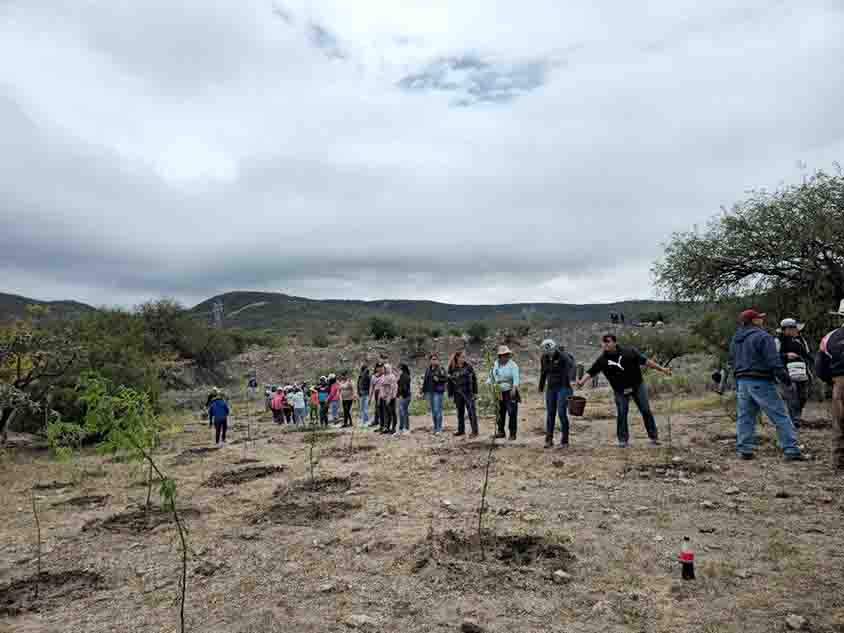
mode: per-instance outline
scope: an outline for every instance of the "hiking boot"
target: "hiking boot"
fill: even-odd
[[[456,437],[464,436],[465,435],[465,431],[458,431],[453,434]]]
[[[546,439],[544,444],[544,448],[552,448],[553,446],[553,441],[550,439]]]
[[[561,449],[567,449],[569,448],[569,444],[568,442],[564,442],[559,445],[560,450]]]
[[[807,457],[801,453],[795,454],[786,454],[784,457],[785,461],[792,462],[804,462],[809,461]]]
[[[494,436],[495,439],[503,439],[505,438],[505,434],[501,432],[496,432]]]
[[[515,441],[516,439],[516,434],[510,434],[508,439],[511,441]]]
[[[630,447],[630,443],[628,442],[622,442],[621,441],[617,442],[617,448],[625,449]]]
[[[477,438],[479,435],[480,434],[476,431],[472,431],[469,436],[471,438]]]
[[[739,453],[739,455],[740,459],[748,461],[753,460],[755,457],[754,453]]]
[[[648,439],[647,446],[650,447],[659,447],[662,443],[658,440],[654,439],[650,439],[649,441]]]

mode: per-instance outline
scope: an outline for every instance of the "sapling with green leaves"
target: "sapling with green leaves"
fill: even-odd
[[[137,463],[145,463],[160,483],[159,492],[164,507],[171,515],[180,540],[181,576],[179,585],[180,591],[180,632],[185,632],[185,605],[187,590],[187,570],[188,554],[187,529],[177,509],[177,488],[175,480],[167,476],[152,455],[161,434],[166,428],[154,410],[148,394],[123,386],[115,387],[96,374],[86,373],[80,380],[81,400],[86,406],[85,431],[101,437],[100,451],[109,454],[125,453],[130,461]]]

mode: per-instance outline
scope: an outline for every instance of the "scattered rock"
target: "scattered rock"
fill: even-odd
[[[712,501],[708,500],[705,500],[700,503],[700,507],[704,508],[705,509],[712,509],[716,508],[716,504]]]
[[[484,633],[484,628],[480,626],[477,622],[470,620],[464,620],[461,624],[460,629],[462,633]]]
[[[647,506],[637,506],[634,510],[638,513],[645,513],[649,511],[651,509]]]
[[[557,584],[566,584],[572,581],[574,577],[562,570],[558,570],[554,572],[552,577],[554,582]]]
[[[533,522],[537,522],[541,521],[541,517],[537,515],[533,514],[526,514],[522,517],[523,521],[531,523]]]
[[[753,573],[749,570],[745,569],[741,569],[736,572],[736,576],[739,578],[743,579],[747,579],[751,577]]]
[[[793,614],[789,614],[786,618],[786,624],[789,630],[804,630],[807,622],[805,618],[799,615]]]
[[[672,458],[672,462],[675,464],[678,464],[683,462],[682,458],[678,456],[676,456]]]
[[[791,495],[785,490],[780,490],[775,493],[775,498],[782,499],[787,499],[791,497]]]
[[[736,495],[740,493],[741,491],[738,487],[732,486],[724,490],[724,494],[729,495]]]
[[[699,532],[703,534],[710,534],[715,533],[716,529],[713,527],[699,527]]]
[[[654,537],[654,541],[657,542],[662,542],[664,541],[664,537],[660,535],[658,535]]]
[[[351,628],[362,628],[373,627],[377,625],[377,621],[373,618],[364,614],[353,614],[346,619],[345,624]]]
[[[337,589],[337,585],[332,582],[322,584],[319,588],[320,593],[334,593]]]

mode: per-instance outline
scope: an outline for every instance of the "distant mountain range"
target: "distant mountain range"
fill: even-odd
[[[24,317],[28,306],[35,305],[49,308],[48,318],[58,320],[78,317],[83,314],[96,310],[92,306],[79,302],[70,300],[54,301],[44,301],[11,294],[0,293],[0,322],[6,322]]]
[[[644,313],[662,311],[667,317],[690,313],[688,309],[671,303],[646,300],[584,305],[545,303],[526,303],[491,305],[461,305],[419,300],[387,300],[369,301],[347,300],[315,300],[278,293],[250,292],[231,292],[211,298],[190,309],[196,316],[211,319],[214,302],[220,301],[223,306],[223,321],[226,326],[253,329],[275,329],[281,331],[313,331],[315,324],[339,332],[348,328],[350,322],[359,322],[375,316],[394,318],[398,320],[457,326],[476,321],[556,321],[583,322],[606,321],[611,311],[623,313],[629,321]]]
[[[670,318],[690,314],[690,309],[672,303],[648,300],[584,305],[549,303],[524,303],[493,305],[460,305],[418,300],[387,300],[369,301],[347,300],[315,300],[278,293],[237,291],[211,297],[188,310],[196,317],[212,321],[214,304],[219,302],[223,305],[223,326],[247,329],[271,329],[283,333],[344,332],[352,325],[375,316],[392,318],[399,321],[458,326],[477,321],[513,322],[520,321],[546,322],[551,321],[582,322],[606,321],[611,311],[623,313],[628,321],[638,318],[645,313],[661,312]],[[0,293],[0,321],[22,317],[28,304],[47,305],[55,318],[71,318],[96,309],[88,305],[73,301],[48,302]]]

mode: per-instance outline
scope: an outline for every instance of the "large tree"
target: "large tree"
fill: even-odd
[[[662,259],[656,263],[653,270],[658,285],[667,295],[676,300],[701,301],[748,295],[793,294],[795,299],[805,297],[824,301],[828,307],[844,298],[844,195],[844,173],[839,167],[834,174],[819,172],[802,184],[784,187],[776,191],[756,191],[711,221],[705,230],[676,233],[667,245]]]
[[[14,416],[23,412],[37,410],[45,399],[50,388],[68,375],[81,358],[83,351],[66,328],[60,326],[46,327],[38,325],[39,316],[36,309],[30,311],[27,318],[0,330],[0,435],[5,443],[7,425]]]

